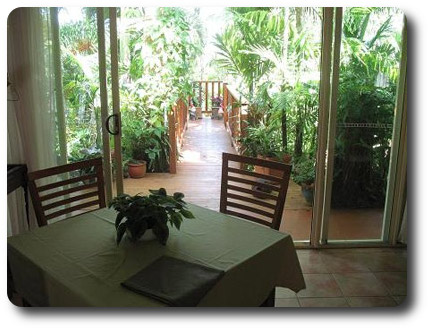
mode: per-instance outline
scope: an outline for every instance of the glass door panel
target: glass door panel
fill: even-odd
[[[116,20],[114,8],[65,7],[58,9],[54,8],[50,10],[58,10],[59,33],[61,51],[62,75],[62,83],[64,100],[67,149],[67,161],[71,162],[103,156],[104,165],[104,175],[107,201],[111,199],[115,193],[122,193],[122,167],[115,164],[121,164],[121,152],[114,153],[115,163],[111,161],[111,146],[120,145],[120,129],[119,109],[118,84],[117,66],[116,47],[111,47],[111,38],[116,41],[116,25],[109,24],[109,30],[106,28],[109,16]],[[114,178],[119,188],[113,190],[113,184]],[[111,90],[113,99],[108,98]],[[115,138],[109,135],[116,132],[119,134],[114,134]],[[109,117],[113,119],[108,121]],[[121,150],[120,146],[117,150]]]
[[[273,126],[280,117],[279,132],[286,135],[281,139],[287,146],[287,151],[290,156],[293,168],[280,230],[290,233],[295,241],[304,241],[309,242],[313,212],[313,203],[315,172],[316,142],[319,105],[319,99],[321,40],[322,8],[285,8],[285,21],[289,28],[284,46],[289,51],[283,51],[286,59],[282,73],[284,80],[280,87],[280,92],[274,95],[275,104],[279,104],[286,100],[285,121],[281,120],[283,113],[278,114],[278,118],[273,120]]]
[[[395,111],[396,95],[401,49],[401,34],[403,22],[403,14],[393,8],[345,8],[343,18],[343,23],[336,119],[335,125],[333,174],[330,211],[328,222],[327,240],[381,240],[383,233],[385,204],[392,148],[393,126]]]

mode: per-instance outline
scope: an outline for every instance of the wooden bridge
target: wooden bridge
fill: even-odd
[[[185,200],[191,203],[218,211],[219,207],[221,180],[222,152],[236,153],[240,152],[240,144],[238,140],[245,133],[248,105],[247,100],[240,97],[236,91],[223,82],[200,81],[195,83],[196,88],[194,93],[198,99],[196,106],[199,120],[189,120],[189,108],[191,96],[187,101],[179,100],[168,118],[170,144],[174,146],[170,161],[170,173],[149,173],[142,179],[125,179],[124,184],[125,192],[129,194],[148,193],[148,189],[157,189],[164,186],[169,194],[179,190],[185,194]],[[329,236],[334,239],[353,239],[365,237],[376,238],[381,231],[380,227],[382,223],[381,210],[332,210]],[[309,240],[312,213],[312,209],[305,201],[302,195],[300,186],[290,181],[280,230],[290,233],[295,240]],[[221,119],[211,119],[211,97],[223,95],[223,111]]]
[[[126,179],[124,183],[126,193],[132,194],[143,193],[148,193],[148,189],[156,189],[163,187],[170,193],[178,191],[184,192],[186,201],[215,210],[219,210],[219,204],[221,181],[222,152],[235,153],[240,152],[240,144],[238,140],[243,133],[246,125],[248,101],[225,83],[216,81],[200,81],[195,83],[197,99],[196,107],[199,119],[189,120],[190,97],[187,101],[179,100],[168,118],[169,122],[169,134],[171,146],[178,146],[171,154],[170,165],[170,173],[149,173],[142,179]],[[284,215],[288,220],[281,223],[281,229],[289,232],[297,239],[308,239],[310,231],[311,207],[305,203],[300,191],[300,187],[291,181],[288,192]],[[223,94],[222,117],[211,119],[211,98]]]

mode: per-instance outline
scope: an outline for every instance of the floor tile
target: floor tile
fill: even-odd
[[[383,296],[387,296],[388,292],[382,282],[377,279],[373,273],[345,273],[341,274],[333,274],[334,278],[345,296],[349,296],[353,297],[355,296],[364,297]]]
[[[407,258],[406,254],[392,252],[386,251],[379,251],[381,252],[369,253],[355,253],[355,260],[359,261],[363,265],[369,268],[370,271],[375,272],[386,272],[407,271]]]
[[[299,302],[301,307],[349,307],[349,306],[345,298],[341,297],[335,297],[331,298],[299,298]]]
[[[335,251],[329,251],[323,250],[325,251],[320,251],[320,255],[323,262],[328,271],[332,273],[360,272],[369,272],[369,268],[359,260],[356,259],[354,253],[346,253],[341,250],[337,252]]]
[[[299,303],[297,299],[298,298],[283,298],[281,299],[275,299],[275,307],[300,307]]]
[[[298,256],[302,270],[303,274],[318,274],[329,273],[329,272],[326,267],[324,262],[321,257],[319,253],[319,251],[312,250],[308,250],[307,253],[303,253],[305,252],[298,251]]]
[[[391,295],[402,296],[407,295],[407,272],[374,272],[375,276],[386,286]]]
[[[296,293],[293,291],[287,288],[280,287],[276,287],[275,292],[275,297],[276,299],[281,298],[294,298],[296,297]]]
[[[385,296],[387,297],[349,297],[347,298],[348,302],[351,307],[393,307],[397,306],[397,304],[395,300],[391,297],[389,296]]]
[[[297,294],[298,297],[342,297],[342,292],[331,274],[304,274],[304,277],[306,285],[306,289],[300,291]]]

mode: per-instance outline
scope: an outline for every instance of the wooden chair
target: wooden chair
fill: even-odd
[[[102,162],[102,158],[97,158],[41,170],[28,173],[28,185],[37,219],[39,226],[47,225],[49,220],[65,215],[76,215],[77,211],[84,210],[81,213],[92,211],[91,207],[98,205],[98,209],[106,206],[104,191],[104,184]],[[36,181],[47,178],[51,176],[51,180],[60,178],[60,181],[47,184],[37,184]]]
[[[292,166],[283,163],[232,154],[223,153],[221,194],[220,201],[220,212],[253,221],[270,227],[279,231]],[[253,171],[246,170],[246,165],[250,165],[254,167],[267,169],[264,174]]]

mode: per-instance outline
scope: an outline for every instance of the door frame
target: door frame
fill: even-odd
[[[109,115],[108,102],[107,79],[105,24],[105,7],[97,7],[97,22],[98,44],[99,72],[100,89],[101,111],[101,120],[103,149],[103,166],[104,170],[106,198],[107,202],[111,201],[114,196],[114,191],[112,183],[112,160],[110,146],[110,134],[114,135],[114,143],[115,153],[114,157],[116,165],[116,194],[120,194],[124,192],[123,183],[122,158],[121,137],[121,125],[120,106],[119,85],[118,62],[118,48],[117,25],[116,7],[109,7],[110,50],[111,54],[111,70],[112,92],[112,100],[113,114]],[[110,132],[108,128],[110,118],[115,118],[116,133]]]
[[[402,33],[402,43],[399,78],[396,99],[396,111],[394,119],[394,123],[387,191],[383,220],[383,226],[380,239],[340,240],[328,240],[329,217],[331,208],[331,194],[334,165],[334,146],[336,122],[338,84],[339,80],[340,49],[342,34],[342,22],[343,12],[342,8],[323,8],[321,67],[320,92],[320,106],[318,126],[318,143],[316,167],[315,195],[310,240],[310,247],[326,247],[389,246],[397,245],[397,235],[400,229],[404,206],[406,202],[406,193],[407,133],[406,113],[407,103],[407,88],[406,75],[407,53],[407,27],[405,18]],[[298,246],[305,246],[304,242],[300,242]]]

